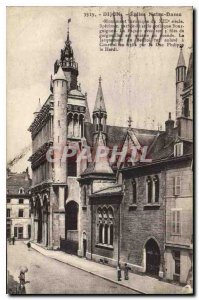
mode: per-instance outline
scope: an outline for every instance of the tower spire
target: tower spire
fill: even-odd
[[[67,24],[67,39],[65,40],[65,44],[63,48],[61,49],[60,58],[61,59],[56,60],[55,64],[54,65],[54,74],[56,74],[59,68],[59,66],[61,66],[64,73],[68,82],[69,91],[70,90],[77,89],[77,78],[79,73],[78,70],[78,65],[75,61],[75,59],[73,51],[71,44],[69,33],[69,24],[71,21],[71,19],[68,19]]]
[[[93,113],[93,121],[96,133],[100,131],[103,133],[107,132],[106,131],[106,123],[107,115],[104,98],[102,88],[102,83],[101,85],[102,79],[100,75],[99,80],[98,89],[96,99],[94,108]]]
[[[180,45],[180,52],[178,61],[177,66],[177,67],[181,67],[185,66],[185,61],[183,53],[183,49],[182,51],[183,47],[183,45]]]
[[[69,18],[67,24],[67,42],[71,41],[70,40],[69,35],[69,23],[71,22],[71,18]]]
[[[102,88],[101,81],[102,83],[102,79],[100,75],[99,80],[99,82],[97,94],[95,104],[93,113],[94,112],[96,112],[100,110],[104,112],[106,112],[106,109],[104,99]]]

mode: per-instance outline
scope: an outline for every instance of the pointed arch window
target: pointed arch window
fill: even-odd
[[[19,190],[19,194],[24,194],[25,193],[24,188],[20,187]]]
[[[137,183],[135,179],[133,179],[131,183],[131,187],[132,191],[131,200],[132,204],[136,204],[137,202]]]
[[[99,243],[103,243],[103,224],[99,224]]]
[[[114,215],[112,207],[109,207],[108,209],[105,207],[101,208],[98,208],[98,212],[97,210],[98,216],[98,224],[97,228],[98,232],[98,243],[110,247],[108,246],[113,246],[114,238],[114,229],[113,225]]]
[[[159,178],[157,175],[153,178],[154,188],[154,202],[157,203],[159,202]]]
[[[108,233],[109,227],[108,229],[108,224],[105,224],[104,227],[105,228],[104,233],[104,243],[107,244],[108,244]]]
[[[152,181],[150,176],[148,176],[146,182],[146,189],[147,201],[148,203],[152,203]]]
[[[83,206],[86,206],[87,204],[87,190],[86,186],[84,186],[83,191]]]
[[[114,246],[113,245],[113,224],[111,224],[110,227],[110,245]]]

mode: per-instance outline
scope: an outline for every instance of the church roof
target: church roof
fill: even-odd
[[[81,93],[82,92],[76,89],[72,90],[69,92],[69,95],[75,96],[79,96],[83,97],[85,96]]]
[[[107,139],[107,147],[112,148],[116,144],[119,148],[122,147],[127,131],[127,127],[124,127],[107,125],[106,127]],[[132,130],[136,137],[140,145],[145,146],[150,146],[153,142],[159,131],[155,130],[132,128]],[[85,125],[85,137],[89,146],[92,146],[93,140],[93,135],[95,131],[94,126],[92,123],[86,122]]]
[[[85,122],[91,122],[91,120],[89,108],[87,99],[87,95],[86,94],[85,101],[86,110],[85,117]]]
[[[183,53],[182,48],[181,48],[178,61],[177,66],[177,67],[186,66],[185,63],[184,57]]]
[[[59,68],[57,72],[54,76],[53,80],[65,80],[66,82],[66,78],[63,71],[61,66],[59,66]]]
[[[189,59],[189,63],[186,77],[184,85],[185,89],[186,88],[192,85],[193,85],[193,53],[191,53]]]
[[[99,148],[105,146],[105,142],[102,134],[101,131],[100,131],[97,138],[96,143],[93,148],[93,155],[94,161],[90,163],[89,164],[85,171],[81,174],[83,175],[88,174],[115,174],[110,166],[108,159],[108,154],[104,157],[97,157],[96,154]]]
[[[106,109],[104,99],[102,88],[101,81],[101,76],[99,79],[99,82],[97,94],[94,108],[93,112],[99,111],[100,110],[106,112]]]
[[[109,187],[96,192],[90,195],[90,197],[105,196],[109,196],[117,194],[121,194],[122,196],[122,186],[120,185],[114,185]]]

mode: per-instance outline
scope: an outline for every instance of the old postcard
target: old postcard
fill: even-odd
[[[193,288],[193,7],[18,7],[7,7],[7,213],[6,217],[7,233],[7,294],[193,294]]]

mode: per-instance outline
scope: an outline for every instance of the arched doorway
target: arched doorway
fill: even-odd
[[[75,201],[71,201],[67,203],[65,211],[66,217],[66,230],[77,230],[78,213],[78,205]]]
[[[74,201],[72,200],[67,203],[65,209],[65,240],[61,240],[61,242],[60,247],[65,251],[68,253],[75,254],[77,254],[78,246],[78,204]]]
[[[148,240],[145,246],[146,252],[146,273],[152,275],[158,276],[159,272],[160,264],[160,252],[159,247],[156,241],[152,238]]]

